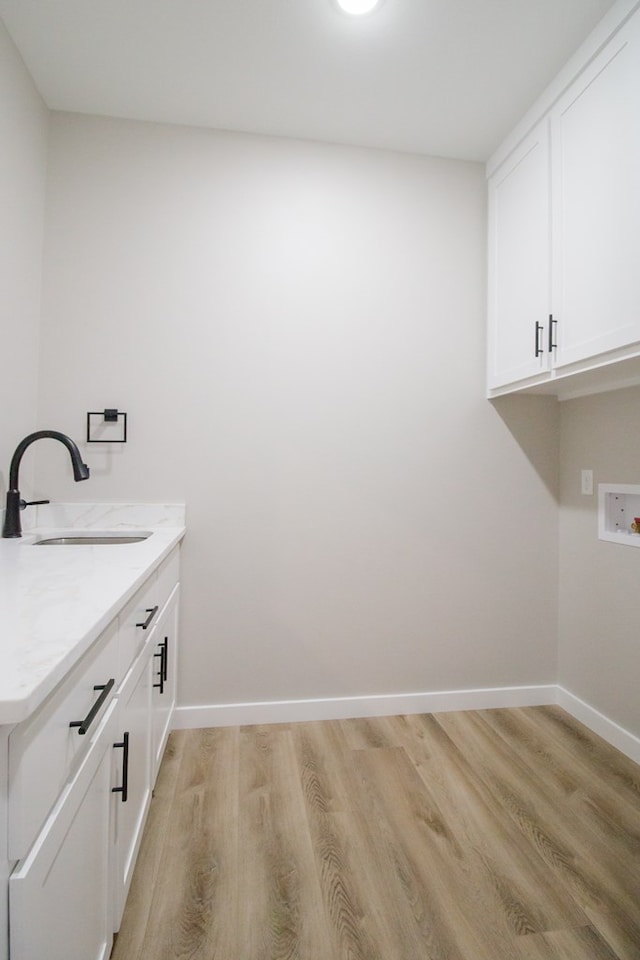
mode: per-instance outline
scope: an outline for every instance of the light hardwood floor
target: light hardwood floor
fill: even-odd
[[[113,960],[552,960],[640,960],[640,768],[555,706],[368,719],[174,732],[169,739]]]

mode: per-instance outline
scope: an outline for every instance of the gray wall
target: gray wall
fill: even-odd
[[[560,524],[559,682],[574,694],[628,730],[640,737],[640,698],[637,691],[640,674],[640,651],[637,598],[640,581],[640,550],[597,539],[597,496],[587,497],[580,494],[580,470],[585,468],[594,470],[594,483],[640,484],[640,454],[635,438],[635,429],[640,419],[640,387],[623,390],[565,402],[561,405],[561,499]]]
[[[48,114],[18,53],[0,20],[0,354],[2,365],[0,377],[0,493],[4,495],[8,479],[9,459],[18,441],[33,428],[36,416],[38,351],[42,265],[43,228]],[[31,457],[25,459],[24,475],[27,482],[33,470]]]
[[[86,410],[116,405],[130,414],[131,438],[124,451],[109,455],[87,449],[93,479],[73,493],[86,499],[185,499],[189,533],[185,545],[181,703],[204,704],[407,692],[553,682],[556,664],[556,494],[547,468],[531,464],[542,448],[556,450],[555,403],[513,404],[501,413],[484,400],[485,184],[481,165],[299,142],[56,114],[53,119],[47,213],[40,416],[80,437]],[[69,496],[64,464],[40,454],[42,493]]]
[[[38,345],[42,267],[42,254],[48,118],[46,110],[13,44],[0,20],[0,398],[0,496],[3,507],[7,483],[10,457],[18,441],[33,429],[36,421]],[[6,891],[8,865],[6,847],[7,834],[6,785],[2,777],[7,771],[8,731],[0,728],[0,890]],[[6,896],[0,896],[0,960],[7,956],[8,902]],[[27,491],[34,469],[33,459],[25,458],[23,474]]]

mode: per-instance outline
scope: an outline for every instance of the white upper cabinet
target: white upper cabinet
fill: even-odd
[[[640,14],[626,24],[560,100],[550,116],[553,151],[553,302],[559,340],[554,364],[561,367],[640,340]]]
[[[550,189],[548,120],[544,119],[514,152],[489,183],[489,244],[488,259],[489,281],[489,313],[492,319],[488,344],[488,374],[490,387],[497,387],[540,374],[548,369],[548,316],[550,312],[550,212],[549,207]]]
[[[624,1],[612,9],[618,20],[606,19],[516,131],[531,131],[515,138],[511,153],[503,147],[489,165],[488,328],[488,387],[490,396],[521,389],[571,396],[640,381],[640,58],[640,5]]]

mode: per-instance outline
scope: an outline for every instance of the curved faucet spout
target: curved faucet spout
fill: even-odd
[[[22,457],[27,448],[36,440],[49,438],[57,440],[66,447],[70,455],[73,470],[74,480],[79,481],[88,479],[90,474],[89,467],[83,462],[79,449],[73,440],[67,436],[57,431],[47,430],[41,430],[30,434],[18,444],[11,460],[9,475],[9,490],[7,491],[5,515],[2,534],[3,538],[21,537],[22,533],[20,518],[20,510],[24,508],[20,496],[18,485],[19,469]]]

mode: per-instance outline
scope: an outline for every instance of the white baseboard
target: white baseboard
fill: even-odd
[[[564,688],[554,684],[384,695],[186,706],[176,708],[173,720],[173,729],[185,729],[357,718],[492,708],[534,706],[557,704],[595,733],[636,762],[640,764],[640,739]]]
[[[355,718],[505,707],[532,706],[556,703],[556,685],[537,685],[434,692],[262,702],[177,707],[174,716],[173,729],[192,729],[196,728]]]
[[[584,701],[560,686],[556,686],[556,703],[591,730],[637,763],[640,763],[640,738],[631,733]]]

